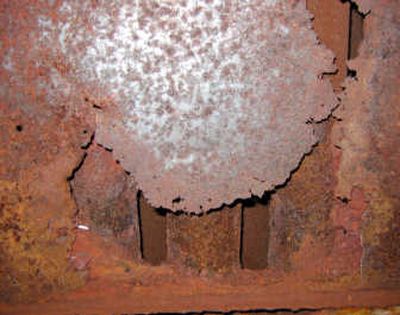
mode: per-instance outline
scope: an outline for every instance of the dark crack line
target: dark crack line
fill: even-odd
[[[75,196],[73,187],[72,182],[74,180],[75,176],[79,170],[80,170],[84,163],[88,155],[87,150],[93,145],[95,136],[95,132],[93,132],[88,143],[85,144],[80,147],[84,150],[84,152],[81,159],[77,165],[78,166],[74,167],[71,173],[67,178],[67,180],[71,197],[75,205],[76,210],[75,211],[73,219],[75,226],[78,222],[77,221],[80,210],[76,199]]]
[[[157,312],[139,313],[136,315],[151,315],[168,314],[191,315],[233,315],[238,314],[236,315],[245,314],[264,314],[266,313],[271,314],[288,313],[295,314],[299,314],[306,313],[306,314],[323,311],[324,310],[333,310],[330,308],[301,308],[297,309],[283,308],[276,308],[270,309],[258,309],[242,310],[220,311],[212,311],[205,310],[197,312]],[[128,313],[126,314],[120,314],[123,315],[131,315]]]

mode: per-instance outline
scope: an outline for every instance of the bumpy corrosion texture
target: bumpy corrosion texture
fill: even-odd
[[[96,3],[92,2],[66,1],[52,5],[36,14],[36,24],[32,34],[38,34],[39,42],[36,49],[35,62],[40,63],[49,58],[64,61],[66,72],[54,71],[50,74],[51,84],[57,86],[58,93],[66,95],[81,93],[84,100],[98,108],[96,140],[111,149],[127,171],[132,172],[145,195],[153,205],[191,212],[200,212],[252,195],[262,195],[264,191],[284,182],[303,156],[316,143],[312,122],[324,119],[337,103],[329,82],[319,79],[319,75],[333,70],[333,55],[317,41],[304,1],[189,1],[171,2],[141,1],[133,2],[117,1]],[[11,61],[6,67],[12,72],[13,66]],[[13,50],[9,51],[9,60],[13,60]],[[79,111],[83,101],[73,109]]]

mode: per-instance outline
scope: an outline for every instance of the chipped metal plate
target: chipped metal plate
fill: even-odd
[[[55,71],[52,80],[66,94],[84,90],[85,100],[96,107],[97,122],[96,141],[110,148],[127,171],[131,172],[146,197],[153,206],[199,213],[231,203],[236,199],[262,194],[287,180],[291,172],[316,142],[313,123],[326,118],[337,103],[329,82],[321,79],[322,73],[333,71],[333,54],[319,43],[311,27],[311,16],[305,6],[305,1],[254,1],[190,0],[184,1],[68,1],[53,3],[49,1],[47,9],[36,12],[37,20],[37,50],[48,58],[61,58],[68,65],[69,73]]]

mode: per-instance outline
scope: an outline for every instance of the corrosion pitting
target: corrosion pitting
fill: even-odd
[[[311,27],[311,16],[305,6],[305,1],[112,1],[108,2],[76,1],[49,2],[48,8],[35,11],[33,3],[31,13],[36,15],[36,28],[29,30],[39,38],[35,46],[35,62],[50,64],[48,60],[62,60],[63,68],[55,61],[49,75],[53,94],[55,86],[63,95],[83,93],[85,102],[77,107],[89,104],[96,108],[97,125],[96,136],[99,143],[111,148],[125,169],[134,175],[139,187],[154,206],[199,213],[251,195],[260,195],[285,181],[304,155],[317,141],[311,122],[319,121],[327,117],[336,103],[336,98],[328,81],[321,79],[322,74],[334,70],[332,53],[319,43]],[[7,60],[7,71],[13,72],[12,47]]]

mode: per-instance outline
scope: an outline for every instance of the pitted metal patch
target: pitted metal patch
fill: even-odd
[[[317,142],[312,123],[327,117],[336,103],[336,99],[328,82],[320,78],[322,73],[332,71],[333,56],[326,48],[320,45],[311,27],[310,15],[305,7],[305,1],[283,1],[269,0],[257,1],[190,0],[184,1],[65,1],[52,7],[51,14],[37,15],[39,46],[55,56],[64,56],[73,69],[73,84],[87,87],[87,99],[98,104],[96,140],[111,148],[125,169],[131,172],[151,204],[171,209],[199,213],[251,195],[260,195],[285,181],[304,155]]]

